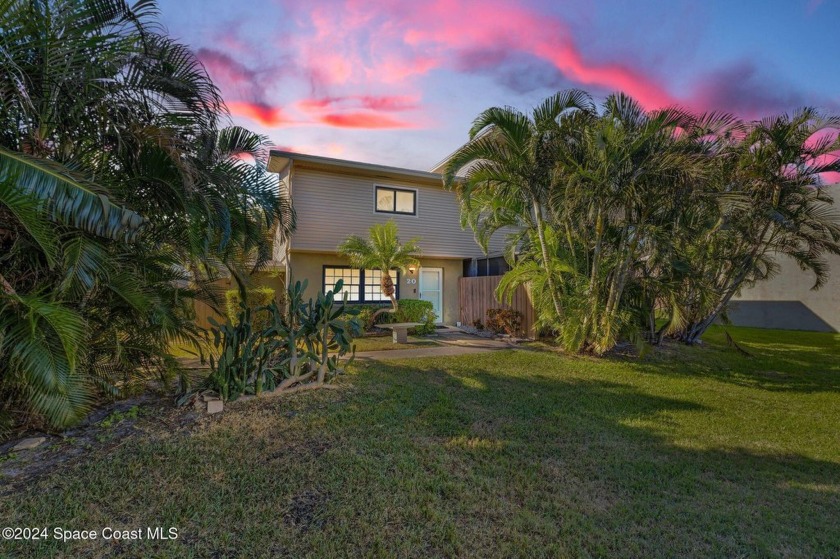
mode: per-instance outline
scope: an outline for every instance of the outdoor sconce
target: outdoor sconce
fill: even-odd
[[[410,274],[414,274],[416,269],[415,266],[410,266],[409,265],[408,270]]]

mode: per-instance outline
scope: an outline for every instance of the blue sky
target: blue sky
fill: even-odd
[[[471,120],[488,106],[509,105],[525,110],[559,89],[578,86],[598,97],[622,89],[650,108],[676,103],[698,110],[727,110],[749,119],[810,105],[840,114],[840,0],[806,0],[737,2],[621,1],[519,2],[492,0],[462,2],[454,0],[364,2],[359,0],[320,1],[264,0],[237,2],[214,0],[161,0],[161,18],[169,33],[193,47],[224,95],[234,122],[267,135],[276,146],[308,153],[423,169],[428,168],[465,141]]]

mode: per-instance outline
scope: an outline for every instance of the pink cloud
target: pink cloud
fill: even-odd
[[[727,67],[715,70],[699,77],[689,98],[684,100],[684,104],[695,110],[717,110],[731,112],[745,118],[756,119],[767,115],[789,111],[793,108],[813,104],[818,100],[813,97],[795,89],[788,83],[762,73],[756,64],[747,60],[743,60]],[[823,99],[823,103],[829,106],[833,102]]]
[[[836,166],[840,160],[840,149],[814,158],[810,163],[810,165],[819,166]],[[840,183],[840,171],[827,171],[819,174],[823,184],[831,184]]]
[[[201,48],[196,51],[197,58],[205,67],[213,80],[224,86],[251,86],[258,80],[258,72],[250,69],[226,53],[218,50],[206,48]]]
[[[239,35],[242,27],[242,21],[233,21],[227,22],[224,28],[215,34],[214,39],[214,43],[222,47],[229,52],[233,52],[247,56],[251,51],[251,45]]]
[[[824,184],[828,185],[831,184],[836,184],[840,183],[840,172],[829,172],[821,174],[821,178]]]
[[[647,107],[657,107],[674,103],[675,99],[653,78],[640,71],[618,63],[600,63],[586,59],[576,44],[573,35],[561,19],[536,12],[519,5],[502,2],[479,3],[473,5],[455,0],[439,0],[430,5],[430,23],[439,22],[431,25],[416,25],[405,32],[405,39],[408,44],[422,45],[428,42],[464,52],[485,53],[497,59],[500,52],[523,52],[549,62],[568,79],[581,85],[624,91],[634,97]],[[410,20],[418,21],[415,13]]]
[[[359,108],[377,111],[406,111],[418,108],[418,98],[413,96],[399,95],[386,95],[382,96],[370,95],[352,95],[301,99],[297,104],[304,111],[330,110],[352,108]]]
[[[230,101],[226,103],[232,116],[246,118],[259,123],[267,127],[277,128],[291,125],[320,124],[340,128],[383,129],[410,128],[416,128],[416,124],[388,116],[372,110],[337,111],[330,99],[320,100],[303,100],[297,104],[310,114],[311,118],[305,119],[296,119],[287,114],[282,108],[260,103],[244,101]],[[375,107],[378,102],[372,102],[362,106]]]
[[[256,103],[244,101],[229,101],[226,103],[231,115],[247,118],[268,127],[278,127],[295,123],[296,121],[287,116],[281,108],[260,103]]]
[[[763,75],[756,64],[744,61],[699,77],[683,98],[673,95],[650,67],[632,58],[597,57],[587,53],[562,16],[509,0],[431,0],[427,2],[396,0],[376,4],[355,0],[304,3],[281,0],[289,27],[278,35],[277,49],[257,50],[241,39],[236,26],[217,35],[214,48],[198,50],[199,56],[228,99],[231,113],[270,127],[305,125],[376,129],[428,127],[431,117],[422,103],[424,80],[437,71],[486,75],[518,94],[576,86],[591,90],[597,95],[620,90],[636,98],[646,109],[681,104],[696,110],[726,110],[751,118],[805,104],[806,97],[789,85]],[[409,113],[411,118],[395,118],[402,113]],[[259,63],[264,56],[273,66]]]
[[[434,0],[430,2],[401,2],[381,4],[375,9],[360,0],[346,0],[340,3],[306,8],[308,12],[300,14],[301,20],[308,21],[310,33],[295,38],[314,85],[321,88],[377,83],[384,85],[401,84],[440,68],[452,68],[469,53],[475,55],[519,52],[547,61],[570,80],[581,85],[628,92],[648,107],[672,104],[675,100],[658,81],[641,71],[616,62],[595,62],[584,57],[565,23],[555,16],[541,13],[511,2],[494,0],[484,2],[452,0]],[[488,63],[484,69],[493,71]]]
[[[381,115],[374,112],[363,112],[338,113],[331,113],[318,117],[318,121],[327,125],[342,128],[388,129],[389,128],[415,128],[413,124],[395,119],[386,115]]]
[[[840,128],[823,128],[815,133],[805,141],[804,147],[811,149],[819,149],[822,147],[837,141],[840,134]],[[840,153],[835,152],[835,155],[840,155]]]
[[[359,96],[373,90],[390,95],[417,95],[420,79],[440,70],[486,74],[520,94],[534,90],[578,86],[601,94],[620,90],[632,96],[648,109],[681,104],[697,110],[725,110],[750,118],[815,102],[791,85],[761,71],[758,64],[745,60],[698,77],[687,89],[691,92],[682,97],[671,93],[650,63],[593,57],[584,52],[570,26],[558,15],[509,0],[446,0],[382,2],[374,6],[361,0],[341,0],[317,5],[285,2],[287,8],[295,13],[299,28],[289,39],[317,97],[328,97],[340,90],[344,95]],[[815,8],[820,2],[811,0]]]

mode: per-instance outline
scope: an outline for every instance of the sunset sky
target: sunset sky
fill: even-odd
[[[277,146],[302,152],[426,170],[465,141],[471,120],[484,108],[506,104],[525,110],[559,89],[580,86],[599,98],[612,91],[624,90],[649,108],[678,103],[698,110],[721,109],[751,118],[808,105],[840,113],[840,0],[692,1],[596,1],[542,2],[423,0],[368,2],[352,0],[325,1],[259,0],[161,0],[162,19],[170,34],[192,46],[221,90],[235,122],[267,135]]]

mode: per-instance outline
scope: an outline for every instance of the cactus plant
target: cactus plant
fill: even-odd
[[[279,340],[265,336],[263,331],[255,330],[252,323],[252,310],[243,304],[235,325],[229,322],[223,325],[210,318],[213,336],[213,343],[219,354],[217,360],[210,356],[211,372],[204,387],[215,390],[224,401],[236,400],[242,394],[258,394],[265,390],[273,390],[276,385],[273,371],[269,367],[269,359],[279,345]]]
[[[342,291],[343,283],[340,279],[333,289],[304,302],[303,293],[307,286],[306,282],[297,282],[288,288],[286,310],[282,311],[274,301],[266,307],[251,309],[242,305],[235,324],[212,322],[213,341],[219,358],[211,357],[211,372],[203,387],[215,390],[224,401],[234,400],[243,394],[254,394],[274,390],[282,391],[323,387],[329,378],[338,373],[340,360],[349,353],[351,362],[356,351],[352,339],[363,331],[362,326],[357,316],[359,311],[336,301],[334,293]],[[270,317],[269,327],[263,329],[255,328],[252,315],[253,311],[262,312]]]

